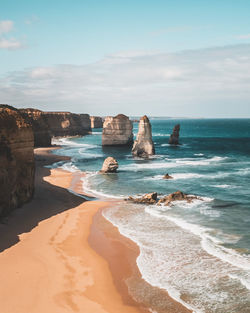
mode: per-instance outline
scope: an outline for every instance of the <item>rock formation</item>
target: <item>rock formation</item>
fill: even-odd
[[[34,189],[34,156],[33,152],[34,144],[34,138],[31,125],[26,122],[17,109],[6,105],[0,105],[0,172],[0,216],[5,216],[14,209],[20,206],[26,202],[32,197]]]
[[[155,150],[153,141],[152,140],[152,133],[150,121],[146,115],[145,115],[140,119],[138,133],[132,149],[132,154],[135,156],[146,158],[150,156],[155,154]]]
[[[91,132],[91,125],[90,118],[88,114],[76,114],[68,112],[44,112],[39,110],[33,109],[20,109],[21,114],[27,121],[31,123],[34,132],[35,146],[49,146],[51,143],[51,137],[57,137],[72,136],[81,135],[79,136],[85,135]]]
[[[172,202],[177,201],[186,201],[189,203],[196,199],[201,200],[203,199],[196,196],[195,196],[184,194],[183,192],[179,191],[178,191],[165,196],[158,200],[158,196],[156,192],[150,193],[151,194],[146,194],[141,197],[136,198],[132,197],[130,197],[127,199],[125,200],[130,201],[131,201],[135,203],[150,204],[156,204],[158,205],[163,204],[167,206],[169,206]]]
[[[131,121],[130,121],[128,117],[122,114],[120,114],[114,117],[106,117],[104,122],[103,124],[102,141],[102,145],[105,146],[131,146],[133,143],[133,125]]]
[[[115,173],[117,171],[118,167],[118,163],[116,159],[112,157],[107,157],[104,162],[102,168],[100,172],[103,173]]]
[[[169,144],[176,145],[180,144],[179,143],[179,138],[180,124],[176,124],[178,125],[175,125],[173,129],[173,133],[171,135],[169,140]]]
[[[91,116],[90,118],[91,122],[91,126],[92,130],[94,128],[102,128],[103,126],[103,121],[101,117],[96,116]]]
[[[153,204],[155,204],[157,201],[157,193],[155,192],[147,194],[146,194],[141,197],[137,198],[132,197],[130,196],[127,200],[131,201],[135,203]]]
[[[171,177],[168,173],[164,175],[163,178],[164,179],[173,179],[172,175]]]

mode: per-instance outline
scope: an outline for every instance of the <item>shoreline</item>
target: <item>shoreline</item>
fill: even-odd
[[[48,169],[43,166],[61,161],[70,160],[69,157],[59,156],[49,152],[61,147],[35,149],[36,161],[36,190],[33,200],[14,212],[8,219],[7,224],[0,224],[0,233],[2,240],[0,247],[0,278],[2,283],[0,287],[0,309],[6,313],[49,312],[58,313],[68,312],[133,313],[140,312],[144,313],[149,312],[148,307],[152,307],[151,302],[135,301],[129,293],[126,281],[132,277],[143,281],[136,263],[136,259],[139,254],[139,247],[129,239],[121,235],[116,227],[102,216],[102,211],[106,206],[115,205],[115,201],[85,201],[80,182],[85,173],[80,172],[76,175],[61,169]],[[170,308],[164,313],[191,312],[174,300],[164,290],[164,297],[169,297]],[[68,191],[72,189],[73,193]]]

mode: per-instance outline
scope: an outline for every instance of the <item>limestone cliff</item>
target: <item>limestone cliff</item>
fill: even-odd
[[[94,128],[102,128],[103,126],[103,121],[101,117],[96,116],[92,116],[90,117],[91,121],[91,126],[92,130]]]
[[[55,137],[74,136],[79,135],[81,136],[91,132],[91,125],[90,118],[88,114],[76,114],[68,112],[44,112],[39,110],[31,109],[21,109],[20,111],[23,117],[31,123],[33,128],[35,140],[35,146],[49,146],[51,143],[51,138]]]
[[[25,203],[32,197],[34,189],[34,157],[33,152],[34,144],[34,140],[32,128],[21,115],[17,109],[6,105],[0,105],[0,187],[0,216],[7,215],[9,212]]]
[[[169,140],[169,144],[176,145],[180,144],[179,143],[179,138],[180,124],[176,124],[178,125],[175,125],[173,129],[173,133],[171,135]]]
[[[146,158],[151,155],[155,155],[155,151],[154,144],[152,138],[152,133],[151,124],[147,116],[146,115],[140,118],[139,127],[137,137],[134,143],[132,150],[132,154],[135,156]]]
[[[104,122],[103,124],[102,141],[102,145],[105,146],[111,146],[115,145],[120,146],[129,146],[133,144],[133,125],[131,121],[130,121],[128,117],[122,114],[120,114],[114,117],[106,117]]]

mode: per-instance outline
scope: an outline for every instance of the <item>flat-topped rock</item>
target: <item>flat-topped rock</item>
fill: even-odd
[[[152,131],[151,124],[147,116],[145,114],[140,120],[139,125],[138,134],[133,146],[132,151],[133,156],[137,156],[139,157],[146,158],[150,156],[155,154],[155,149],[154,144],[152,138]]]
[[[133,125],[132,123],[126,115],[120,114],[114,117],[106,117],[104,122],[103,124],[102,141],[102,145],[105,146],[131,146],[133,143]]]

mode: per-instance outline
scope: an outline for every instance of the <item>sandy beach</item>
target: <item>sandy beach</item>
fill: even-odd
[[[43,166],[68,158],[54,155],[48,152],[53,149],[36,149],[36,190],[34,198],[31,202],[16,210],[0,227],[1,242],[0,247],[0,309],[1,313],[88,312],[106,312],[117,313],[150,312],[145,307],[150,306],[150,303],[140,303],[133,300],[129,294],[125,280],[133,275],[141,279],[135,260],[139,253],[138,247],[133,243],[119,234],[118,230],[103,218],[101,214],[102,209],[115,203],[96,201],[86,201],[66,190],[74,185],[79,192],[79,186],[76,179],[72,179],[72,173],[57,169],[51,170]],[[169,297],[170,308],[169,312],[186,312],[188,311]]]

